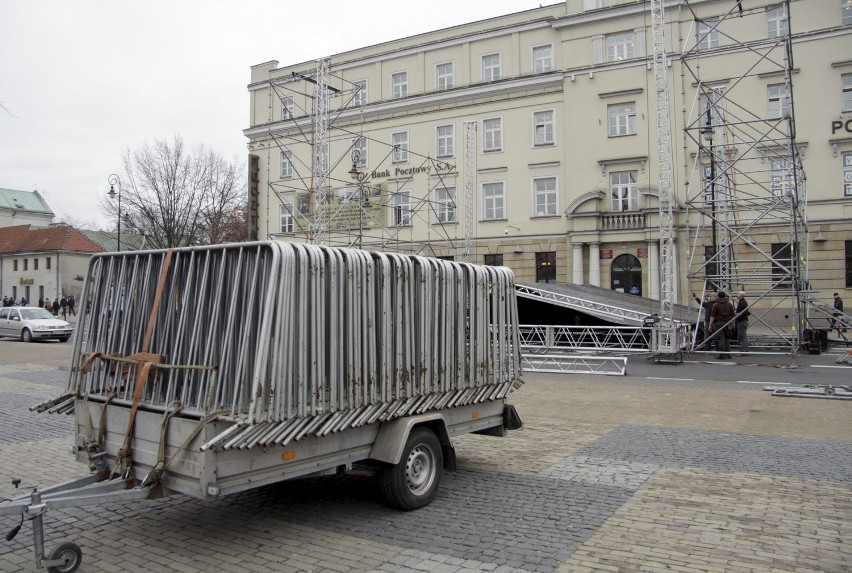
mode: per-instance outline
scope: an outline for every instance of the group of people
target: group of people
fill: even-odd
[[[693,294],[694,298],[703,309],[702,316],[697,329],[696,348],[710,349],[714,343],[718,352],[716,359],[731,359],[730,348],[730,341],[735,335],[742,353],[749,352],[748,330],[750,313],[745,291],[738,291],[736,306],[732,303],[726,292],[720,290],[715,294],[710,294],[704,303]]]
[[[716,359],[730,359],[730,341],[735,335],[742,353],[749,352],[748,326],[750,313],[745,291],[738,291],[736,305],[732,303],[725,292],[721,290],[714,294],[709,294],[703,303],[693,292],[693,297],[703,310],[701,318],[697,326],[695,348],[707,350],[715,346],[719,353]],[[843,315],[843,302],[838,293],[833,293],[835,316]],[[846,328],[843,322],[832,318],[829,323],[832,329],[836,328],[840,332],[845,332]]]
[[[67,316],[70,315],[76,316],[76,302],[73,296],[69,295],[68,297],[64,296],[60,299],[56,299],[52,301],[49,299],[39,300],[39,306],[44,308],[57,317],[61,314],[63,318],[67,320]]]
[[[18,298],[14,299],[8,296],[4,296],[2,303],[2,306],[6,307],[15,306],[26,306],[28,301],[23,297]]]

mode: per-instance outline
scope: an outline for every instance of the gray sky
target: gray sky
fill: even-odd
[[[180,134],[191,148],[203,143],[224,156],[245,161],[246,141],[241,131],[248,126],[248,85],[251,65],[273,60],[288,65],[423,32],[538,7],[539,1],[505,0],[364,0],[360,2],[337,0],[146,0],[142,1],[0,0],[0,101],[7,111],[0,110],[0,188],[40,191],[56,214],[91,227],[111,225],[99,206],[109,187],[107,180],[111,172],[121,174],[122,152]]]

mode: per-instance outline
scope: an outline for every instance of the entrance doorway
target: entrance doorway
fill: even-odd
[[[642,296],[642,279],[641,264],[638,258],[629,254],[622,254],[614,259],[611,268],[611,290]]]

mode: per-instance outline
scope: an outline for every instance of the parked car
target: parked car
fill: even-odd
[[[23,307],[8,307],[0,308],[0,336],[9,336],[18,337],[25,342],[31,342],[35,340],[50,339],[57,339],[63,342],[68,341],[74,331],[71,324],[55,317],[50,312],[43,308],[25,306]]]

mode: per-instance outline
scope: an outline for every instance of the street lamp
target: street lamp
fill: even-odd
[[[118,222],[117,231],[117,239],[118,251],[121,251],[121,220],[122,216],[121,209],[121,181],[117,174],[112,174],[107,178],[110,185],[110,190],[107,195],[112,199],[118,198],[118,214],[117,218]],[[118,186],[119,190],[115,190],[116,185]]]
[[[368,173],[363,173],[357,168],[360,161],[360,151],[356,149],[351,152],[352,166],[348,173],[353,180],[357,182],[358,204],[358,248],[362,249],[363,233],[363,208],[365,204],[364,191],[364,183]]]

